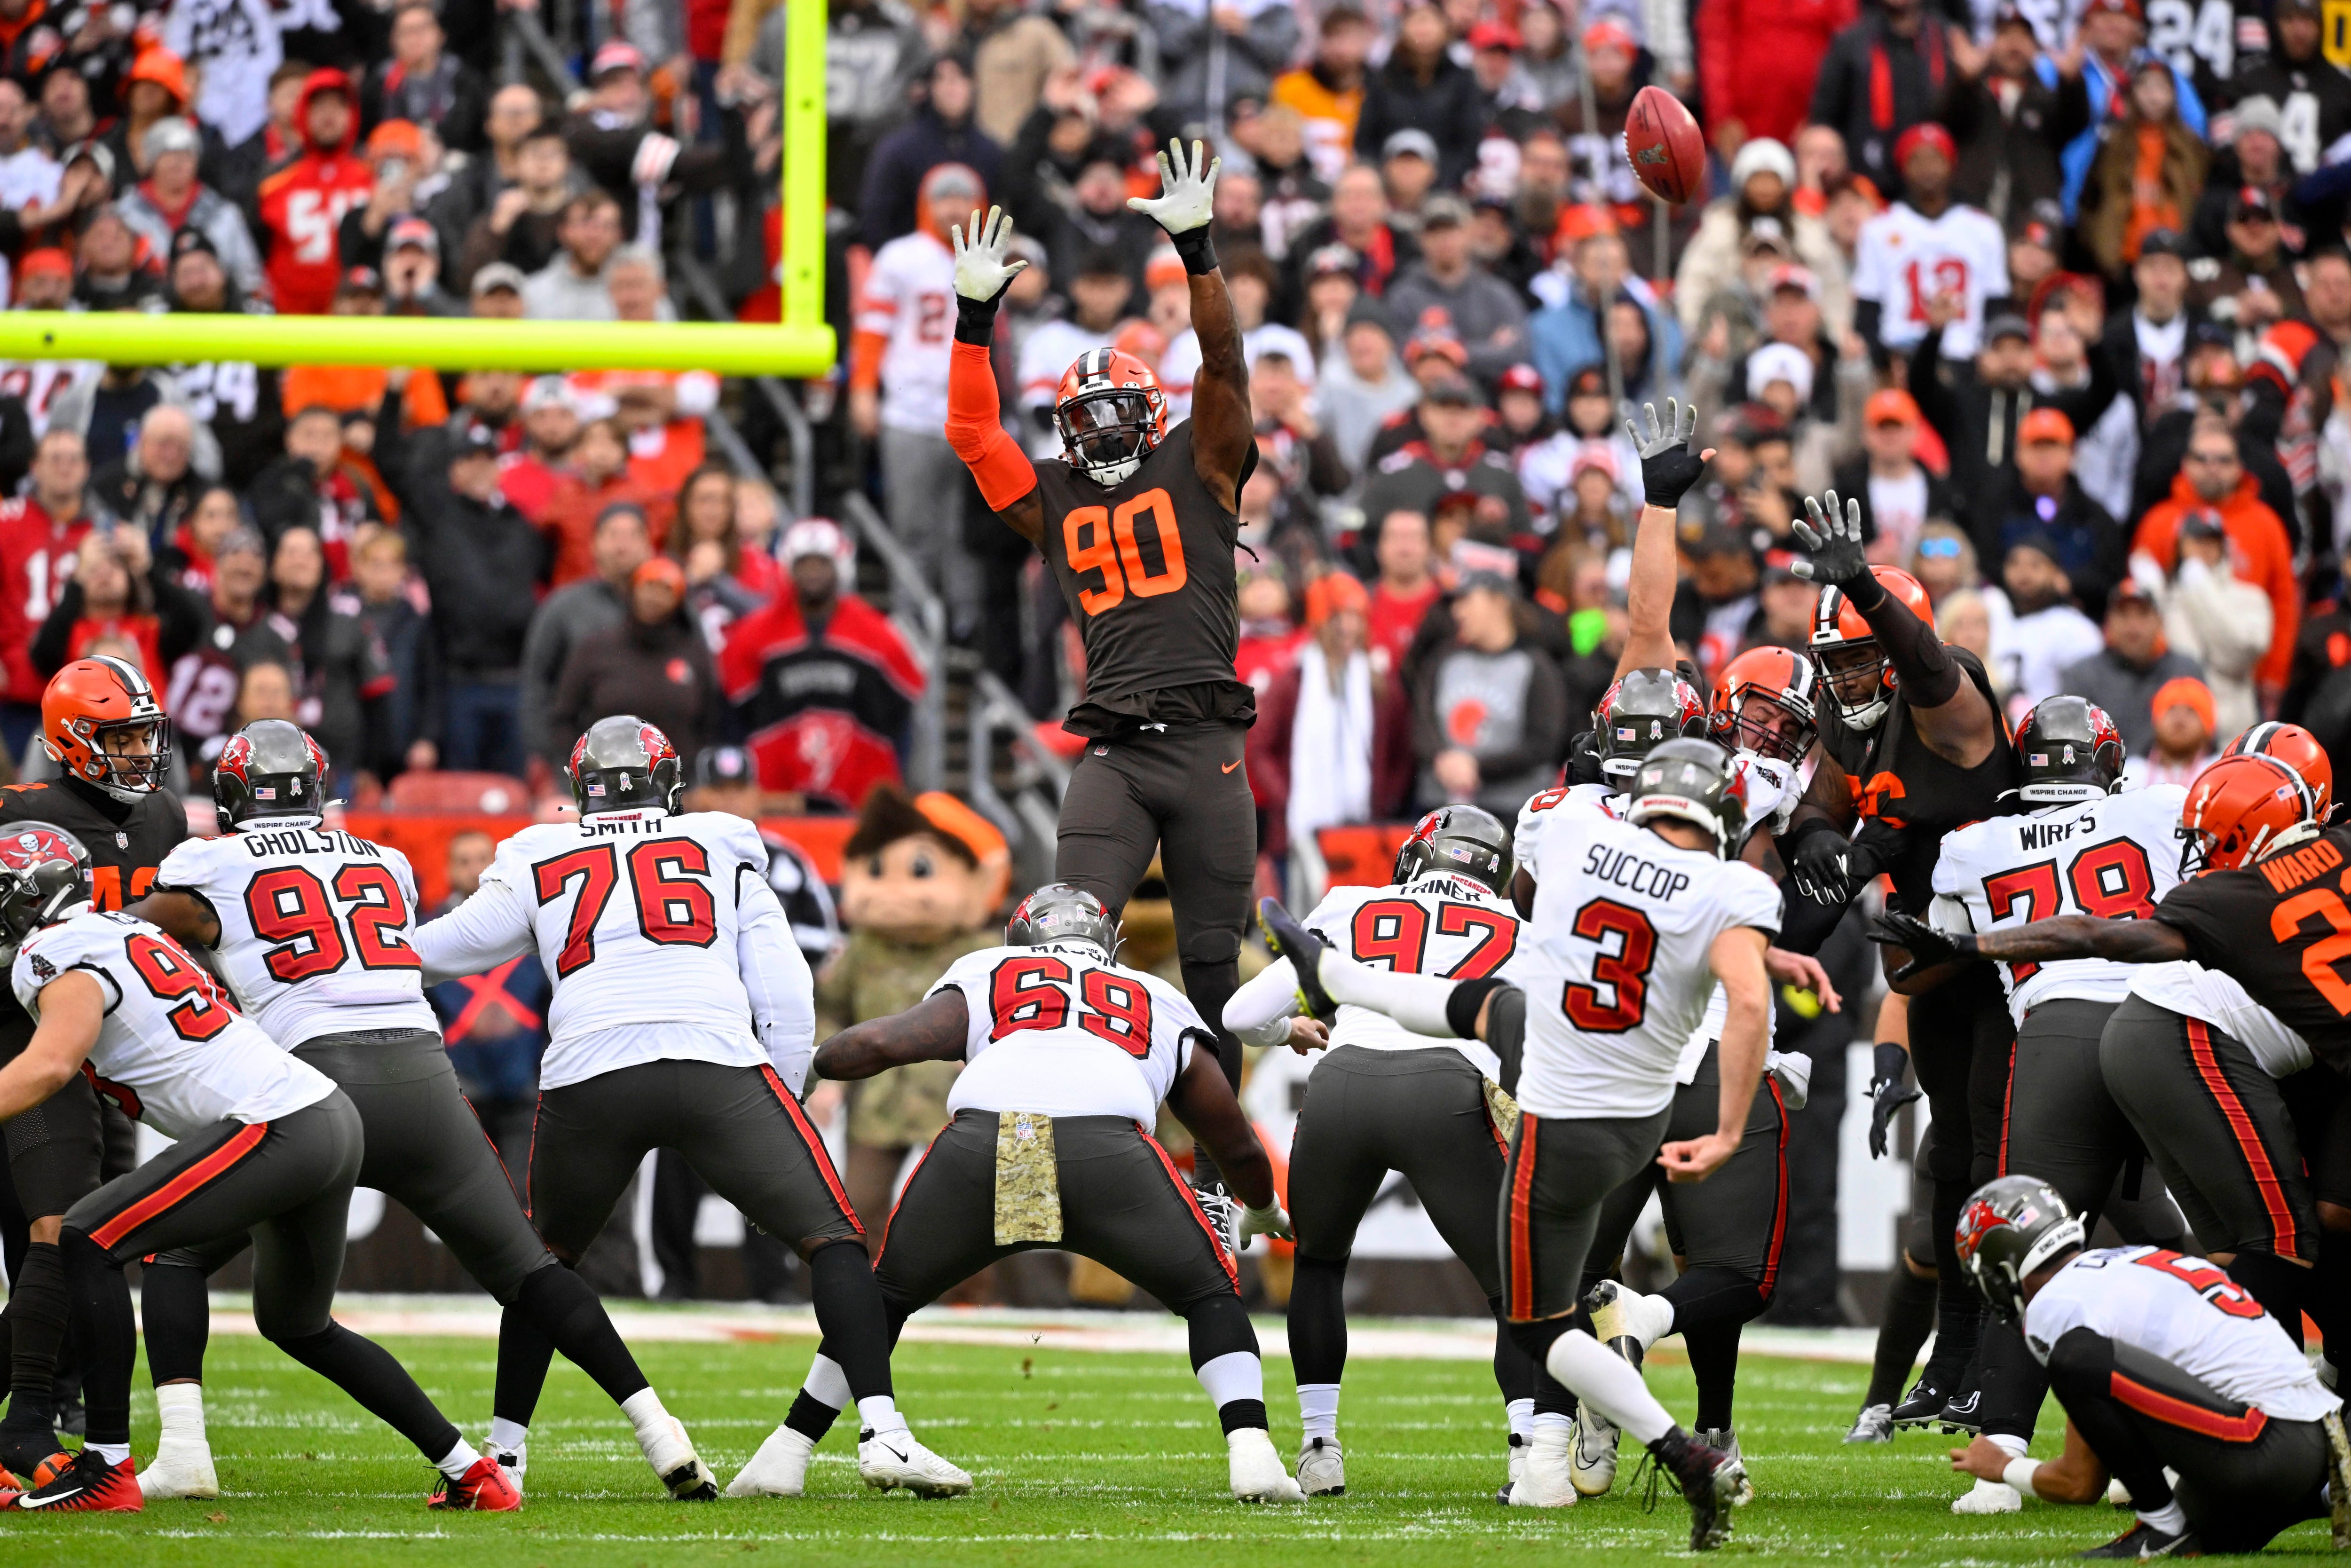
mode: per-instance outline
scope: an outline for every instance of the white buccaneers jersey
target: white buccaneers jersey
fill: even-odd
[[[1928,219],[1904,203],[1897,203],[1863,225],[1857,244],[1852,291],[1856,298],[1880,304],[1879,339],[1886,348],[1906,355],[1929,330],[1927,303],[1943,293],[1957,293],[1964,302],[1962,313],[1945,329],[1940,345],[1944,359],[1969,360],[1979,350],[1987,301],[2010,293],[2005,239],[1998,223],[1980,210],[1957,203],[1937,218]]]
[[[2029,1347],[2044,1364],[2064,1334],[2082,1326],[2193,1376],[2225,1397],[2282,1420],[2315,1421],[2340,1408],[2340,1397],[2326,1389],[2279,1323],[2219,1266],[2200,1258],[2145,1245],[2085,1251],[2066,1263],[2027,1305],[2023,1327]]]
[[[755,823],[728,814],[647,810],[595,814],[580,821],[537,824],[505,841],[472,898],[414,933],[428,984],[484,971],[535,949],[554,986],[541,1087],[557,1088],[646,1061],[676,1059],[748,1066],[771,1061],[791,1092],[799,1092],[813,1047],[813,981],[768,877],[768,852]]]
[[[2179,881],[2179,821],[2187,790],[2178,785],[2157,785],[2025,815],[1987,819],[1946,834],[1933,876],[1937,924],[1976,932],[2011,928],[2061,915],[2083,915],[2107,919],[2152,917],[2155,905]],[[2117,1004],[2130,993],[2133,967],[2104,958],[2000,964],[2016,1021],[2042,1001],[2063,998]]]
[[[82,1065],[85,1077],[124,1113],[172,1138],[183,1138],[223,1121],[259,1124],[303,1109],[338,1092],[332,1080],[288,1053],[237,1009],[209,973],[169,935],[135,916],[86,910],[34,934],[19,946],[11,975],[16,996],[37,1025],[42,990],[70,969],[87,971],[101,985],[106,1009],[98,1040]]]
[[[1749,834],[1761,830],[1776,835],[1785,830],[1786,822],[1808,786],[1816,764],[1810,757],[1799,767],[1743,750],[1733,754],[1733,762],[1743,769]],[[1617,791],[1612,784],[1585,783],[1543,790],[1530,798],[1519,813],[1513,833],[1513,861],[1520,866],[1531,865],[1545,823],[1551,820],[1553,810],[1564,800],[1594,807],[1612,817],[1622,817],[1629,804],[1629,796]]]
[[[2134,967],[2128,994],[2217,1028],[2246,1047],[2268,1075],[2282,1080],[2312,1065],[2314,1059],[2309,1041],[2252,999],[2234,977],[2208,968],[2192,959]]]
[[[411,943],[416,892],[412,868],[402,852],[351,835],[303,823],[259,824],[218,838],[185,840],[167,856],[156,875],[155,891],[185,893],[204,902],[220,925],[214,949],[241,1007],[282,1047],[290,1050],[319,1036],[361,1030],[416,1029],[439,1033],[439,1021],[423,997],[421,961]]]
[[[926,996],[953,988],[964,994],[967,1019],[964,1066],[948,1096],[948,1111],[1028,1112],[1050,1116],[1116,1115],[1147,1129],[1155,1124],[1158,1106],[1189,1061],[1195,1039],[1214,1040],[1182,992],[1155,976],[1104,961],[1089,943],[1054,943],[985,949],[959,958]]]
[[[1112,334],[1090,332],[1067,319],[1056,319],[1038,324],[1022,342],[1016,363],[1017,400],[1023,417],[1019,438],[1031,458],[1050,459],[1064,456],[1064,447],[1052,416],[1062,378],[1081,355],[1096,348],[1113,347]]]
[[[1458,980],[1518,977],[1512,963],[1520,940],[1520,923],[1512,906],[1477,882],[1433,869],[1405,885],[1333,887],[1302,924],[1325,938],[1343,955],[1371,967]],[[1329,1044],[1380,1050],[1450,1049],[1458,1051],[1489,1079],[1499,1077],[1499,1059],[1479,1040],[1430,1037],[1413,1032],[1385,1015],[1364,1008],[1343,1004],[1333,1021]]]
[[[881,420],[892,428],[940,435],[947,413],[947,387],[956,306],[953,285],[954,257],[946,241],[920,229],[886,243],[873,256],[856,308],[855,330],[881,334],[886,344],[881,366]]]
[[[1553,809],[1526,869],[1538,883],[1533,916],[1520,930],[1519,983],[1527,994],[1527,1034],[1517,1098],[1527,1113],[1549,1118],[1639,1117],[1663,1110],[1671,1099],[1683,1049],[1702,1021],[1713,986],[1708,949],[1722,932],[1745,925],[1774,936],[1780,925],[1781,894],[1774,883],[1750,865],[1675,846],[1649,829],[1617,821],[1593,807],[1565,802]]]

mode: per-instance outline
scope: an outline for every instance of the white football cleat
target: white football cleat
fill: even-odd
[[[1862,1409],[1843,1441],[1848,1444],[1891,1442],[1893,1436],[1893,1406],[1889,1404],[1872,1404]]]
[[[1296,1469],[1297,1483],[1306,1497],[1343,1495],[1345,1490],[1343,1458],[1340,1443],[1335,1437],[1316,1437],[1304,1440]]]
[[[775,1496],[796,1498],[802,1496],[814,1444],[806,1435],[781,1424],[765,1440],[757,1452],[725,1489],[725,1495],[736,1498]]]
[[[1602,1496],[1611,1490],[1617,1469],[1618,1427],[1586,1402],[1583,1402],[1570,1433],[1567,1456],[1569,1471],[1574,1490],[1583,1496]]]
[[[1237,1500],[1259,1502],[1293,1502],[1305,1500],[1306,1494],[1284,1468],[1265,1429],[1246,1428],[1228,1433],[1230,1490]]]
[[[1630,1339],[1644,1353],[1671,1330],[1675,1314],[1671,1302],[1661,1296],[1645,1295],[1616,1281],[1604,1279],[1588,1292],[1584,1301],[1592,1318],[1593,1336],[1612,1347],[1618,1340]]]
[[[1990,1515],[2017,1512],[2022,1510],[2022,1496],[2015,1489],[2003,1482],[1977,1478],[1972,1490],[1951,1502],[1950,1509],[1955,1515]]]
[[[713,1500],[719,1495],[715,1475],[696,1453],[682,1424],[673,1417],[659,1422],[653,1429],[637,1433],[643,1453],[674,1500]]]
[[[913,1437],[910,1430],[903,1428],[878,1436],[870,1428],[861,1433],[858,1455],[859,1476],[870,1486],[885,1490],[902,1487],[921,1498],[964,1495],[973,1489],[970,1474],[934,1453]]]
[[[486,1448],[486,1454],[495,1460],[517,1496],[522,1496],[528,1465],[527,1444],[519,1444],[510,1448]]]
[[[219,1486],[209,1445],[201,1441],[172,1441],[162,1444],[152,1465],[135,1471],[141,1496],[146,1500],[190,1499],[208,1500],[219,1497]]]
[[[1514,1507],[1565,1508],[1576,1504],[1579,1490],[1572,1483],[1569,1458],[1573,1429],[1546,1426],[1536,1428],[1523,1448],[1513,1452],[1525,1454],[1508,1492],[1508,1502]]]
[[[1743,1464],[1743,1458],[1735,1429],[1726,1427],[1698,1430],[1695,1435],[1698,1441],[1725,1453],[1727,1457],[1723,1469],[1730,1474],[1732,1489],[1728,1499],[1733,1507],[1742,1507],[1755,1500],[1756,1490]]]

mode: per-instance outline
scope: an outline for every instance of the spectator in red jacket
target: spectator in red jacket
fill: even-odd
[[[1314,579],[1305,593],[1310,634],[1294,659],[1259,696],[1259,716],[1248,741],[1249,775],[1260,813],[1259,842],[1264,854],[1279,859],[1296,838],[1328,826],[1395,817],[1404,810],[1413,780],[1412,715],[1409,693],[1399,677],[1374,670],[1368,648],[1369,595],[1357,579],[1335,570]]]
[[[329,68],[314,72],[304,86],[296,120],[306,147],[303,156],[261,183],[257,204],[266,233],[266,269],[279,314],[326,314],[332,304],[340,274],[338,230],[345,212],[366,202],[374,183],[374,172],[354,151],[358,126],[351,79],[343,71]]]
[[[1747,139],[1768,137],[1791,144],[1806,120],[1816,75],[1834,34],[1854,23],[1859,12],[1855,0],[1708,0],[1693,16],[1700,88],[1707,113],[1708,138],[1729,152]]]

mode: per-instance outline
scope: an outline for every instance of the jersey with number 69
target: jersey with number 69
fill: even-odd
[[[1434,869],[1405,885],[1333,887],[1302,924],[1352,959],[1375,967],[1458,980],[1518,977],[1512,961],[1520,942],[1520,922],[1511,907],[1479,883]],[[1499,1079],[1499,1061],[1490,1048],[1477,1040],[1430,1037],[1413,1032],[1382,1012],[1343,1004],[1332,1024],[1329,1044],[1377,1050],[1455,1049],[1489,1078]]]
[[[2011,928],[2060,915],[2085,915],[2099,918],[2149,918],[2158,902],[2179,882],[2179,814],[2188,791],[2179,785],[2154,785],[2086,801],[2053,807],[2030,815],[1991,818],[1946,833],[1933,875],[1935,922],[1945,928],[1978,932]],[[2134,967],[2097,957],[2000,965],[2016,1021],[2043,1001],[2062,998],[2116,1004],[2129,995]]]
[[[1549,1119],[1646,1117],[1669,1104],[1683,1049],[1703,1019],[1714,985],[1709,948],[1722,932],[1745,925],[1775,936],[1780,925],[1781,891],[1751,865],[1676,846],[1650,829],[1614,820],[1595,807],[1572,800],[1555,807],[1526,869],[1538,883],[1533,916],[1521,926],[1516,976],[1528,999],[1524,1061],[1516,1096],[1524,1111]]]
[[[221,931],[214,947],[242,1008],[282,1047],[290,1050],[322,1035],[358,1030],[415,1029],[438,1033],[440,1024],[423,994],[422,964],[410,941],[416,894],[413,870],[402,852],[343,832],[304,824],[263,822],[216,838],[187,840],[171,852],[157,873],[156,889],[193,895],[211,909]]]
[[[99,981],[106,1009],[98,1039],[82,1067],[94,1088],[128,1114],[177,1139],[226,1119],[253,1124],[289,1114],[336,1093],[334,1082],[286,1051],[236,1009],[208,971],[167,934],[142,920],[120,913],[88,911],[32,934],[19,947],[10,976],[15,995],[37,1023],[43,989],[70,970],[82,970]]]
[[[2341,1407],[2339,1398],[2325,1388],[2276,1320],[2217,1265],[2202,1259],[2144,1245],[2085,1251],[2065,1263],[2027,1305],[2023,1323],[2027,1344],[2043,1363],[2062,1335],[2081,1326],[2190,1375],[2225,1397],[2282,1420],[2316,1421]],[[2117,1394],[2130,1403],[2125,1372],[2116,1372]]]
[[[503,842],[474,896],[414,933],[428,984],[483,972],[535,947],[554,987],[541,1087],[560,1087],[646,1061],[685,1059],[746,1067],[769,1061],[798,1093],[813,1048],[813,981],[767,877],[768,852],[755,823],[728,814],[648,810],[599,813],[580,821],[536,824]]]
[[[960,957],[925,996],[959,989],[967,1006],[966,1065],[949,1093],[947,1111],[1028,1112],[1050,1116],[1116,1115],[1131,1119],[1147,1132],[1155,1123],[1159,1105],[1189,1060],[1195,1038],[1214,1040],[1183,993],[1154,976],[1102,960],[1090,945],[1051,944],[987,948]]]

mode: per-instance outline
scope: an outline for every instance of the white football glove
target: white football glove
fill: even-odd
[[[1172,235],[1204,227],[1211,222],[1214,183],[1221,166],[1221,159],[1208,160],[1203,142],[1196,141],[1187,164],[1181,140],[1171,139],[1169,151],[1157,155],[1163,183],[1162,194],[1155,199],[1128,198],[1128,208],[1149,215]]]
[[[1237,1228],[1238,1239],[1237,1250],[1246,1249],[1254,1237],[1262,1235],[1278,1239],[1294,1241],[1294,1232],[1290,1220],[1277,1199],[1261,1208],[1245,1208]]]
[[[968,241],[965,225],[950,225],[955,257],[954,286],[958,296],[977,301],[993,300],[1017,274],[1030,264],[1022,258],[1007,262],[1005,258],[1013,226],[1010,217],[998,207],[991,207],[984,217],[975,210],[968,226]]]

